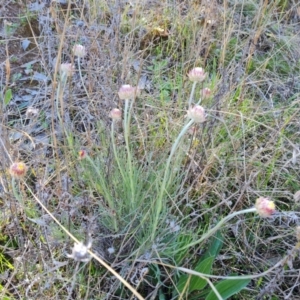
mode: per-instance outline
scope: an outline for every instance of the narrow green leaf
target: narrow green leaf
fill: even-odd
[[[192,275],[182,275],[179,280],[177,287],[180,293],[181,292],[183,291],[190,277],[189,287],[188,285],[187,292],[189,293],[196,290],[201,290],[207,285],[207,281],[204,279],[198,276]],[[206,274],[210,274],[212,266],[214,259],[214,257],[210,257],[208,258],[207,258],[201,262],[196,266],[195,271],[200,272]]]
[[[6,90],[4,98],[4,104],[7,105],[8,105],[12,98],[12,91],[13,90],[9,89],[7,90]]]
[[[251,279],[237,279],[229,280],[231,279],[226,279],[221,281],[217,284],[215,286],[216,289],[222,297],[223,300],[227,299],[231,296],[236,294],[246,287],[249,283]],[[212,289],[205,299],[206,300],[219,300]]]

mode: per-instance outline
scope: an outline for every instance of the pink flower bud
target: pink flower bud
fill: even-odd
[[[79,149],[78,155],[78,159],[81,160],[85,159],[87,156],[88,155],[86,150],[82,149],[80,151]]]
[[[195,126],[190,127],[188,130],[188,132],[190,135],[194,135],[196,133],[197,129],[197,127]]]
[[[118,94],[120,99],[123,100],[130,99],[134,99],[136,95],[140,94],[139,93],[139,91],[136,87],[132,87],[131,85],[122,85],[120,89],[119,90]]]
[[[209,98],[211,94],[211,90],[210,89],[206,87],[207,88],[202,89],[201,93],[202,99],[204,99]]]
[[[109,115],[112,119],[118,121],[116,120],[121,120],[122,116],[122,113],[120,109],[115,108],[113,109],[112,109]]]
[[[189,79],[194,82],[200,82],[204,81],[204,80],[206,77],[207,73],[205,73],[204,69],[200,67],[196,67],[191,70],[190,71],[188,74]]]
[[[189,109],[187,112],[187,116],[192,119],[197,123],[202,123],[206,121],[206,116],[205,111],[203,107],[199,105],[195,105],[194,107],[190,108]]]
[[[10,167],[9,171],[12,177],[18,179],[19,179],[23,178],[26,174],[28,168],[27,167],[24,162],[14,162]]]
[[[85,46],[83,46],[79,44],[75,44],[73,47],[73,51],[74,55],[80,58],[81,58],[85,56],[86,56],[86,50]]]
[[[71,76],[73,73],[75,69],[73,65],[70,63],[62,63],[60,67],[60,71],[62,75],[65,74],[67,76]]]
[[[255,207],[256,209],[258,214],[262,217],[270,217],[275,211],[275,203],[267,198],[261,197],[260,197],[256,200]]]

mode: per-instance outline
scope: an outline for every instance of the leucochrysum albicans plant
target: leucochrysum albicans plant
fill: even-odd
[[[172,146],[164,168],[164,172],[157,195],[151,204],[152,209],[151,240],[154,243],[159,225],[162,212],[165,210],[168,191],[168,186],[171,184],[173,171],[173,167],[172,162],[178,154],[180,144],[183,140],[185,135],[188,131],[195,123],[202,124],[206,121],[207,116],[204,107],[199,105],[202,99],[199,100],[198,104],[192,105],[194,97],[197,82],[202,84],[208,75],[202,68],[193,68],[188,74],[189,79],[193,82],[192,88],[188,103],[187,117],[188,119],[175,140]],[[130,146],[130,123],[134,100],[138,94],[138,89],[129,85],[122,85],[118,93],[120,99],[125,101],[125,104],[123,120],[124,136],[127,154],[127,163],[128,169],[126,174],[120,164],[113,135],[114,127],[114,122],[120,120],[122,113],[118,108],[111,111],[110,115],[113,120],[112,125],[112,140],[115,158],[118,166],[123,178],[129,175],[131,182],[131,186],[132,200],[134,204],[135,194],[134,195],[135,187],[132,179],[133,171],[133,159]],[[257,211],[259,215],[265,217],[271,215],[275,209],[274,203],[265,198],[259,198],[256,203],[256,207],[232,213],[223,219],[212,229],[207,232],[201,239],[196,241],[191,244],[187,245],[188,247],[198,243],[208,238],[212,235],[226,222],[237,215]],[[211,89],[202,87],[200,94],[203,100],[211,95]]]
[[[157,237],[158,228],[161,224],[161,217],[162,213],[166,214],[166,204],[168,197],[168,189],[172,182],[175,164],[172,164],[174,158],[178,163],[177,154],[180,158],[180,145],[184,140],[185,136],[188,131],[195,123],[201,126],[207,121],[206,109],[200,105],[200,101],[195,105],[193,101],[197,83],[202,83],[207,78],[208,74],[201,68],[195,68],[189,72],[188,76],[193,83],[191,94],[188,102],[187,119],[183,125],[181,130],[171,146],[170,152],[164,165],[164,169],[162,173],[162,177],[158,185],[156,197],[152,198],[150,203],[139,203],[141,205],[150,207],[151,217],[147,220],[152,223],[148,226],[152,229],[149,236],[150,241],[154,244]],[[134,101],[139,94],[138,88],[128,85],[123,85],[118,92],[119,98],[124,101],[124,107],[123,112],[119,109],[115,108],[109,113],[112,120],[111,127],[111,138],[113,154],[121,179],[129,182],[131,205],[132,209],[136,208],[137,198],[134,174],[136,172],[135,159],[130,142],[130,132],[131,118],[134,108]],[[255,212],[260,216],[265,218],[271,216],[275,211],[275,205],[273,201],[263,197],[259,197],[256,202],[254,207],[234,212],[222,218],[219,222],[200,237],[176,249],[179,251],[192,247],[206,240],[212,236],[227,222],[238,215]],[[78,159],[83,163],[83,167],[88,169],[93,168],[97,177],[90,177],[90,180],[99,180],[100,184],[103,188],[104,199],[111,212],[118,213],[123,212],[117,206],[122,204],[116,202],[109,190],[109,186],[105,187],[106,181],[103,171],[88,154],[87,150],[81,149],[78,154]],[[67,257],[81,263],[88,263],[94,256],[92,249],[92,240],[85,244],[75,239],[71,254],[67,254]],[[14,182],[24,180],[28,168],[24,162],[15,162],[10,167],[9,172]],[[61,65],[61,78],[58,90],[57,98],[61,97],[68,77],[70,77],[74,71],[74,65],[66,63]],[[115,124],[123,120],[123,132],[125,145],[124,149],[126,154],[125,157],[120,158],[120,150],[115,142]],[[118,214],[111,223],[112,225],[111,231],[118,232],[123,228],[117,223],[124,218]],[[74,50],[74,55],[79,58],[86,56],[85,49],[78,46]],[[182,228],[173,221],[169,221],[170,227],[172,227],[172,233],[177,234]],[[210,89],[202,87],[200,94],[202,99],[209,97],[211,93]],[[135,293],[138,298],[142,299],[138,293],[127,284],[128,288]],[[111,256],[116,250],[111,246],[108,251]],[[111,272],[117,276],[113,269]],[[48,212],[41,202],[42,207]],[[138,178],[142,181],[144,177]],[[89,163],[85,165],[85,160]],[[17,193],[16,188],[13,192]],[[124,280],[120,279],[125,285]],[[103,261],[100,262],[106,266]],[[52,218],[57,222],[56,218]]]

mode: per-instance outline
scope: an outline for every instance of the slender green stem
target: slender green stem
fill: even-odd
[[[188,244],[181,248],[176,250],[177,251],[181,251],[193,246],[194,246],[209,238],[210,237],[217,231],[228,221],[238,215],[254,212],[256,212],[256,208],[254,207],[252,208],[243,210],[234,212],[234,213],[228,215],[219,221],[219,222],[216,226],[209,230],[199,239]]]
[[[188,108],[190,108],[190,106],[191,106],[195,91],[195,89],[197,82],[193,82],[193,84],[190,96],[188,103]]]
[[[154,240],[155,236],[155,234],[159,219],[159,216],[162,210],[163,204],[163,199],[165,192],[166,187],[168,182],[170,178],[170,167],[171,161],[174,155],[183,136],[194,122],[194,120],[190,120],[183,128],[177,137],[171,149],[171,151],[166,164],[165,169],[163,180],[160,188],[160,192],[156,201],[156,205],[155,207],[156,211],[155,216],[153,227],[152,236],[152,241]]]
[[[131,202],[134,207],[135,203],[135,192],[133,178],[133,170],[131,152],[129,144],[130,124],[131,114],[131,110],[133,105],[132,102],[129,110],[129,99],[125,99],[124,119],[124,132],[125,142],[127,154],[127,162],[129,171],[129,175],[131,195]]]
[[[115,123],[113,119],[111,126],[111,136],[112,144],[114,155],[116,161],[120,172],[122,176],[123,180],[125,180],[125,174],[124,176],[123,168],[121,166],[118,153],[117,152],[115,141],[114,134],[114,123]]]
[[[15,180],[15,178],[12,178],[12,187],[13,193],[15,197],[24,208],[24,202],[20,193],[20,183]]]
[[[202,96],[203,98],[202,93],[204,86],[203,82],[202,81],[201,87],[200,98],[197,104],[197,105],[201,105],[200,104],[202,100]]]
[[[56,100],[56,107],[57,113],[61,128],[64,128],[63,123],[62,117],[63,115],[63,92],[65,88],[67,80],[67,74],[63,72],[61,75],[61,77],[58,84]],[[59,102],[60,104],[60,110],[59,107]]]
[[[82,72],[80,62],[80,57],[77,57],[78,67],[79,72],[81,81],[87,96],[89,99],[89,94],[87,90],[82,76]]]

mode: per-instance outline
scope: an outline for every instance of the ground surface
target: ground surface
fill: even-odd
[[[73,246],[73,241],[53,220],[35,199],[40,200],[65,229],[81,241],[92,241],[92,251],[111,266],[146,299],[208,299],[209,289],[198,282],[194,290],[177,266],[221,276],[240,275],[253,275],[246,288],[229,299],[299,299],[299,237],[296,233],[299,225],[300,155],[300,7],[297,1],[256,1],[252,0],[212,1],[108,1],[104,0],[76,1],[8,1],[0,4],[0,131],[1,137],[0,184],[0,299],[132,299],[132,294],[104,267],[93,259],[87,263],[79,263],[67,257]],[[194,67],[203,67],[209,75],[196,90],[195,99],[200,99],[202,87],[211,88],[211,96],[201,101],[207,112],[207,122],[194,127],[181,143],[170,166],[173,183],[167,182],[161,204],[158,192],[164,177],[167,158],[173,143],[186,121],[186,109],[192,86],[186,74]],[[276,202],[277,213],[269,219],[262,219],[252,214],[237,217],[224,225],[216,237],[218,241],[211,271],[199,266],[211,239],[198,243],[198,239],[224,216],[239,210],[251,207],[259,196],[268,197]],[[141,91],[133,106],[130,140],[134,170],[128,164],[125,130],[120,121],[112,130],[109,113],[115,106],[125,111],[124,102],[117,97],[121,84],[137,85]],[[25,181],[13,181],[8,170],[13,161],[23,161],[29,166]],[[61,81],[60,63],[73,63],[75,69],[62,91],[58,93]],[[87,55],[78,61],[72,50],[75,43],[86,46]],[[77,158],[80,150],[86,151],[91,159],[85,162]],[[116,142],[119,162],[114,155],[112,140]],[[216,285],[220,278],[211,280]]]

